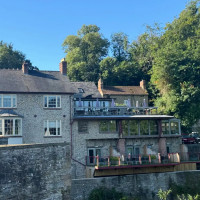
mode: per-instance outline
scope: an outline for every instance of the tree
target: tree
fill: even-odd
[[[170,114],[174,114],[178,118],[182,119],[182,124],[186,129],[192,126],[200,117],[200,61],[199,57],[200,53],[200,25],[199,0],[193,1],[182,12],[179,17],[165,27],[165,31],[157,43],[158,47],[157,51],[154,52],[154,57],[151,81],[159,91],[160,95],[155,102],[161,113]]]
[[[111,35],[111,49],[113,53],[113,57],[119,62],[126,60],[128,57],[128,45],[129,43],[127,35],[121,32],[117,33],[115,33]]]
[[[97,82],[100,70],[100,61],[106,56],[107,56],[109,44],[108,40],[103,37],[99,32],[100,28],[95,25],[83,25],[81,29],[78,32],[77,36],[75,35],[71,35],[66,38],[62,46],[64,47],[66,54],[67,52],[66,59],[68,63],[68,75],[71,80],[76,81],[92,81]]]
[[[16,50],[13,50],[13,46],[14,45],[5,43],[2,41],[0,41],[0,69],[4,69],[2,68],[9,69],[21,69],[23,63],[25,59],[25,55],[21,52]]]

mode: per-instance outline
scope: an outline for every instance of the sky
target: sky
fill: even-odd
[[[68,35],[76,35],[78,30],[84,25],[94,24],[101,28],[100,32],[107,38],[110,39],[111,34],[118,32],[123,32],[128,35],[130,41],[137,40],[138,36],[144,33],[146,25],[151,25],[157,23],[164,27],[166,23],[169,23],[179,16],[180,13],[185,7],[190,0],[106,0],[0,0],[0,41],[13,44],[14,49],[23,52],[30,61],[41,70],[46,70],[59,71],[59,61],[66,56],[62,47],[62,43]]]

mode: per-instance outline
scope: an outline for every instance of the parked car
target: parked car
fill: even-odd
[[[189,134],[191,137],[195,138],[195,143],[198,143],[196,144],[200,143],[200,137],[198,133],[199,132],[191,132],[193,133]]]
[[[182,135],[182,143],[185,144],[195,144],[196,142],[195,138],[193,136],[189,135]]]

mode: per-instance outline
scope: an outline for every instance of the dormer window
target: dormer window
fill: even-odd
[[[16,95],[10,94],[0,94],[0,108],[16,108]]]
[[[82,88],[78,88],[79,93],[84,93],[84,90]]]

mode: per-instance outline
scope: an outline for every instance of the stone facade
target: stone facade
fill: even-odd
[[[71,106],[71,95],[61,95],[61,108],[44,108],[44,94],[17,94],[17,107],[13,109],[8,109],[14,111],[18,115],[22,117],[22,143],[26,144],[35,143],[41,143],[70,142],[70,118],[71,110],[70,112]],[[44,120],[61,120],[61,136],[44,136]],[[0,111],[2,110],[4,109],[0,109]],[[4,136],[7,137],[9,136]]]
[[[70,145],[66,143],[52,144],[41,144],[29,145],[7,146],[1,146],[0,149],[0,199],[4,200],[8,199],[13,200],[37,200],[44,200],[57,199],[55,200],[69,199],[69,192],[71,185],[71,168],[70,149]]]
[[[86,171],[84,166],[88,165],[88,161],[89,149],[94,149],[94,151],[97,149],[101,149],[101,157],[114,156],[120,156],[122,155],[127,156],[127,148],[132,147],[139,148],[139,153],[143,155],[144,154],[157,154],[160,152],[159,145],[160,136],[140,136],[121,138],[121,137],[118,131],[115,133],[100,133],[99,129],[99,125],[100,121],[98,120],[88,120],[88,129],[87,133],[78,133],[78,120],[74,120],[72,127],[73,139],[72,143],[73,148],[72,153],[73,151],[73,158],[79,162],[73,162],[74,166],[74,178],[82,178],[86,177]],[[175,137],[171,136],[167,136],[163,138],[165,142],[164,141],[165,146],[161,145],[165,149],[165,153],[168,148],[169,153],[180,152],[181,139],[180,136]]]
[[[71,200],[83,200],[87,199],[89,195],[92,190],[99,187],[114,188],[119,192],[122,192],[127,195],[131,195],[136,198],[137,196],[141,199],[150,200],[158,200],[157,194],[159,189],[166,190],[170,189],[172,186],[172,182],[180,186],[187,187],[192,185],[192,186],[200,189],[199,185],[200,175],[200,171],[188,171],[186,172],[174,172],[162,173],[140,174],[134,175],[118,176],[101,178],[85,179],[72,180],[71,196]]]

